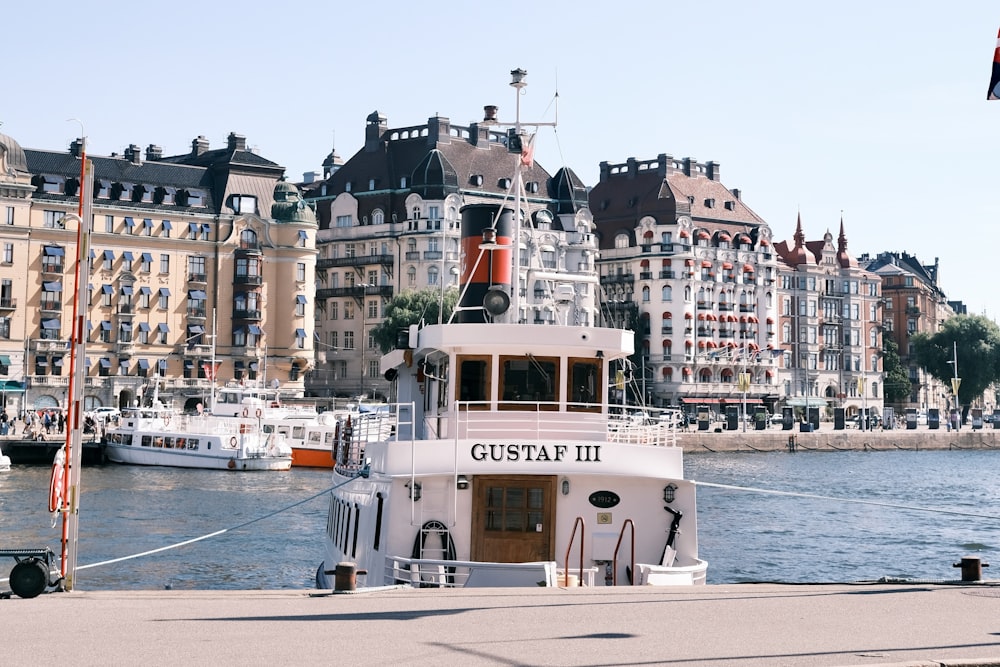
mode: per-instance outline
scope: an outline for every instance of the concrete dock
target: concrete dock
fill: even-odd
[[[47,593],[33,599],[0,599],[5,664],[136,665],[281,665],[285,664],[424,665],[675,665],[711,666],[1000,665],[1000,584],[957,584],[717,585],[694,587],[543,588],[523,589],[376,589],[328,595],[318,591],[179,591]]]

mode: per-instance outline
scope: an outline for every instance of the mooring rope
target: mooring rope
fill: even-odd
[[[786,496],[848,503],[863,504],[898,509],[996,520],[1000,522],[1000,516],[966,511],[932,508],[879,501],[826,496],[815,494],[767,489],[698,481],[692,480],[693,485],[698,486],[763,494]]]

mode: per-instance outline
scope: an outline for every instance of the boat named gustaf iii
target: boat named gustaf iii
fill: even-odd
[[[382,358],[382,371],[395,382],[397,402],[347,423],[334,451],[334,473],[323,558],[317,573],[317,587],[329,588],[338,564],[349,562],[366,572],[368,586],[402,583],[420,586],[492,586],[666,584],[704,584],[707,564],[698,558],[694,483],[683,479],[682,451],[674,441],[675,420],[608,401],[618,372],[635,347],[632,331],[608,328],[510,323],[511,249],[515,236],[513,211],[504,205],[476,204],[462,208],[463,286],[457,313],[449,323],[409,327],[397,348]]]

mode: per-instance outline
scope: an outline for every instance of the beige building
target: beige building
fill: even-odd
[[[94,171],[93,213],[79,288],[85,292],[87,378],[84,407],[131,405],[158,390],[159,397],[179,407],[209,406],[212,382],[268,383],[289,398],[303,395],[303,375],[313,364],[313,304],[316,228],[314,212],[302,203],[296,187],[281,181],[284,169],[247,148],[244,136],[230,134],[224,147],[212,150],[204,136],[193,140],[190,153],[164,157],[159,146],[129,146],[122,155],[88,156]],[[0,135],[0,290],[0,374],[7,410],[65,405],[69,382],[69,345],[74,305],[77,246],[76,212],[79,203],[82,141],[74,141],[67,151],[25,150],[12,137]]]

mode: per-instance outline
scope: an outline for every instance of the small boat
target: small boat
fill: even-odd
[[[105,454],[108,460],[123,464],[245,471],[289,470],[292,462],[291,449],[278,433],[264,433],[252,420],[213,417],[209,415],[181,415],[163,406],[124,409],[117,427],[109,429],[105,436]]]

